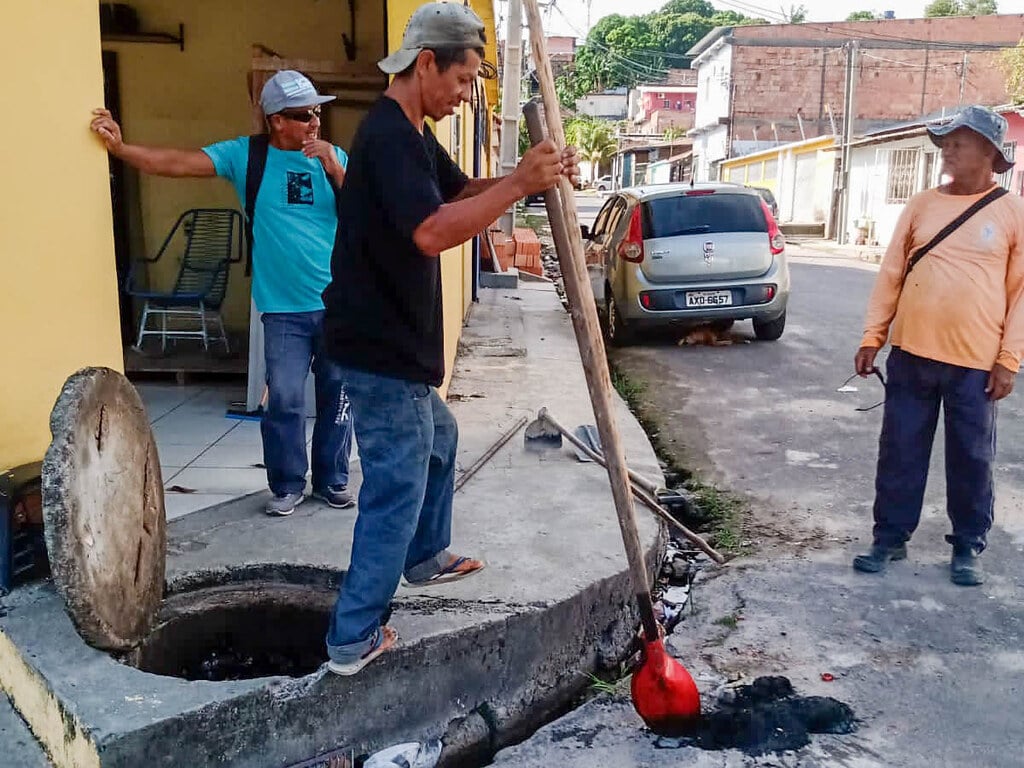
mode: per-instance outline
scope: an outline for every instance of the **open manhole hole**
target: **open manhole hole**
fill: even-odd
[[[317,671],[327,659],[324,642],[334,598],[334,591],[306,586],[278,584],[240,585],[181,593],[166,600],[152,630],[137,647],[122,658],[124,662],[145,672],[189,680],[218,681],[238,680],[272,676],[300,677]]]
[[[326,660],[325,636],[336,592],[322,584],[261,581],[252,574],[232,573],[233,579],[165,597],[166,521],[159,457],[141,398],[123,375],[109,369],[89,368],[75,374],[67,380],[51,415],[52,440],[43,464],[43,509],[47,549],[56,586],[81,637],[92,646],[146,672],[192,680],[223,681],[282,675],[302,676],[317,670]]]

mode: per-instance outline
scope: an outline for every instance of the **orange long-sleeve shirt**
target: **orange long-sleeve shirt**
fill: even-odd
[[[1010,193],[985,207],[923,257],[903,283],[909,257],[989,190],[972,196],[953,196],[932,188],[911,197],[900,217],[885,256],[867,308],[862,346],[882,348],[887,341],[914,355],[969,368],[989,371],[996,362],[1015,372],[1019,370],[1024,343],[1024,198]]]

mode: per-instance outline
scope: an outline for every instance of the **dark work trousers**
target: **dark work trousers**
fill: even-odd
[[[996,444],[996,405],[985,393],[989,372],[961,367],[916,356],[894,347],[887,361],[888,377],[876,477],[876,496],[874,506],[874,541],[885,546],[897,546],[907,541],[919,523],[940,404],[944,414],[947,493],[947,512],[952,524],[952,535],[945,538],[956,547],[972,547],[978,552],[983,550],[994,519],[993,466]]]

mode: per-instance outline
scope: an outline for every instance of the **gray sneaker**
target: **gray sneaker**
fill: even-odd
[[[265,506],[265,513],[272,516],[288,516],[292,514],[297,506],[305,500],[304,494],[300,492],[272,496]]]
[[[312,496],[323,501],[333,508],[343,509],[352,507],[355,503],[353,496],[347,491],[347,486],[343,485],[329,485],[321,489],[313,489]]]

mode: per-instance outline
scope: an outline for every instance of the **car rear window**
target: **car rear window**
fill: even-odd
[[[694,234],[740,232],[767,232],[767,224],[761,205],[761,199],[756,195],[721,193],[684,195],[652,199],[644,203],[645,238],[662,238]]]

